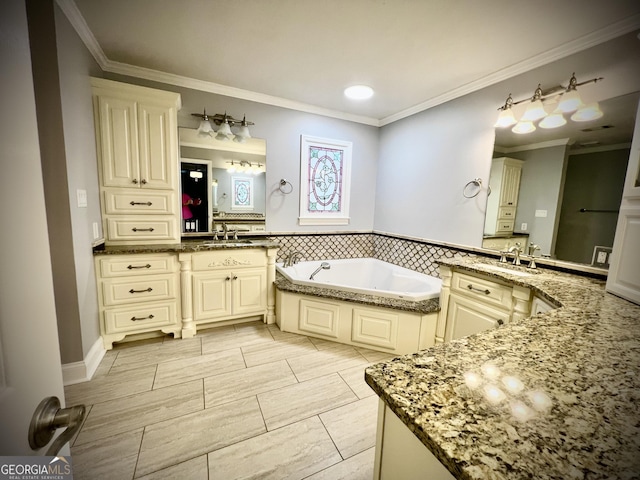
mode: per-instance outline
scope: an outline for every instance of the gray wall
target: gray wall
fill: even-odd
[[[559,258],[581,263],[591,263],[594,246],[612,247],[618,217],[617,213],[578,212],[581,208],[618,211],[620,205],[630,150],[624,149],[593,153],[587,153],[569,156],[556,247],[556,253]]]
[[[528,227],[526,231],[530,234],[529,241],[540,246],[540,250],[536,254],[551,255],[554,251],[555,235],[563,187],[566,152],[566,146],[555,146],[546,148],[509,153],[507,156],[526,161],[523,165],[515,225],[515,230],[520,232],[522,222],[527,223]],[[535,217],[535,210],[547,210],[547,217]]]
[[[581,78],[603,76],[605,80],[597,84],[597,93],[600,99],[609,98],[637,91],[640,74],[640,43],[635,32],[522,74],[381,128],[374,224],[375,230],[476,247],[481,245],[486,198],[486,189],[473,199],[465,199],[462,195],[464,184],[478,176],[488,182],[494,137],[493,127],[498,109],[510,92],[516,100],[531,96],[538,83],[550,86],[565,83],[573,71]]]
[[[252,137],[267,139],[266,199],[266,229],[272,232],[309,232],[321,230],[342,231],[370,231],[373,227],[379,136],[378,128],[341,120],[223,96],[206,92],[128,77],[106,73],[105,78],[181,93],[182,107],[178,114],[178,124],[182,127],[197,128],[199,120],[190,113],[200,113],[206,108],[208,114],[226,112],[237,119],[245,116],[256,124],[250,128]],[[350,208],[351,223],[345,226],[316,227],[298,225],[300,181],[300,137],[303,134],[333,139],[352,141],[353,145]],[[294,190],[286,196],[277,189],[281,178],[291,181]]]

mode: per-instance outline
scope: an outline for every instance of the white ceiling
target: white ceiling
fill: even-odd
[[[104,70],[156,80],[251,100],[380,126],[600,43],[640,27],[640,3],[636,0],[481,0],[79,0],[57,0]],[[375,96],[369,101],[350,101],[343,96],[343,88],[360,82],[374,88]]]

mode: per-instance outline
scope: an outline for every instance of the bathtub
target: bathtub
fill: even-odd
[[[440,279],[395,265],[373,258],[356,258],[352,259],[326,260],[331,269],[322,269],[310,280],[311,275],[320,265],[324,261],[314,261],[300,262],[292,266],[284,267],[282,263],[276,265],[276,269],[290,281],[294,284],[328,288],[344,291],[412,301],[421,301],[436,298],[440,295],[441,285]]]

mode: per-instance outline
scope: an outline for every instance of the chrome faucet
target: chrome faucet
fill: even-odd
[[[514,256],[513,265],[521,265],[520,258],[520,254],[522,253],[522,249],[519,242],[512,246],[508,249],[508,253],[512,253]]]
[[[540,250],[539,246],[535,244],[530,244],[528,247],[530,261],[528,265],[528,268],[533,269],[537,269],[537,266],[535,262],[535,258],[534,255],[536,250]]]
[[[226,223],[222,223],[222,226],[224,234],[223,238],[224,240],[228,240],[228,227]]]
[[[309,278],[310,280],[314,280],[314,276],[320,271],[324,269],[329,269],[331,268],[329,263],[327,262],[322,262],[318,268],[311,274]]]
[[[287,267],[292,266],[298,262],[302,257],[305,253],[301,251],[293,251],[295,252],[290,252],[286,257],[283,263],[283,267]]]

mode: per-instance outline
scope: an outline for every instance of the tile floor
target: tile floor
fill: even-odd
[[[387,354],[279,331],[277,326],[253,322],[201,331],[194,339],[156,339],[126,344],[108,351],[91,381],[65,387],[67,405],[85,403],[88,411],[84,424],[71,444],[75,480],[90,479],[268,479],[355,480],[372,478],[378,398],[363,380],[366,365],[391,358]]]

